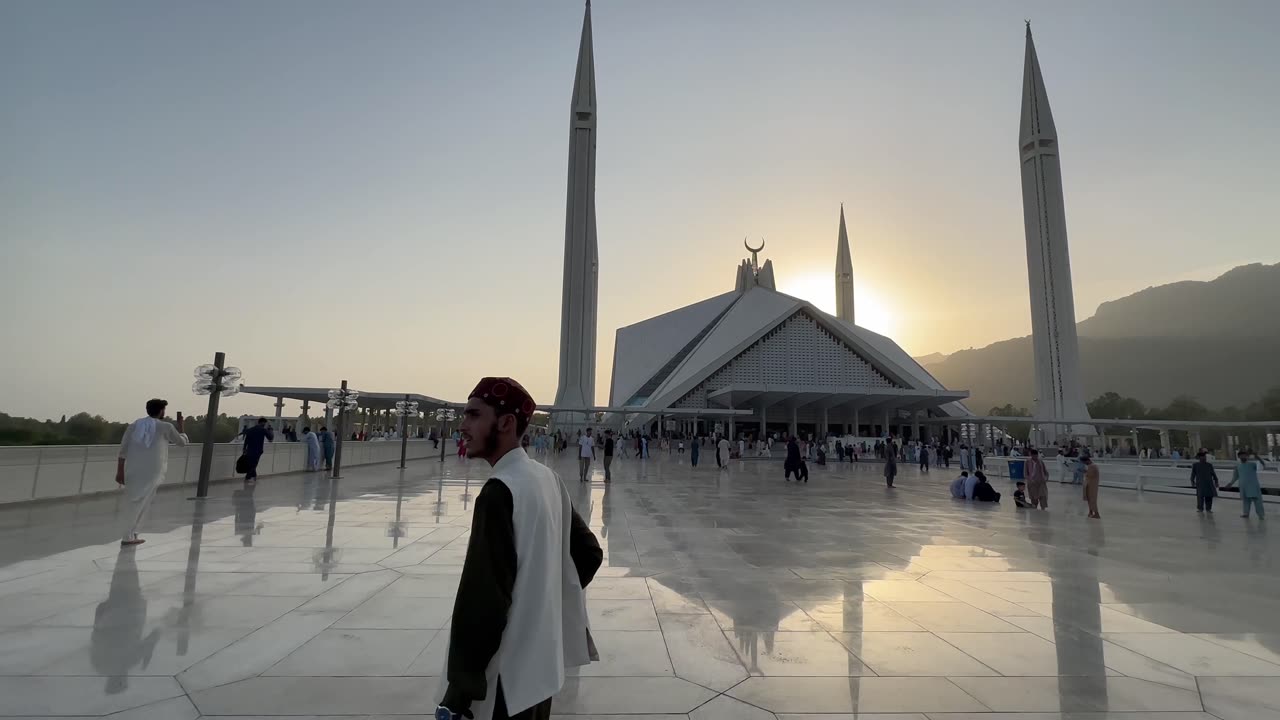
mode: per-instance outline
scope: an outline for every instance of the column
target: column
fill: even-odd
[[[326,405],[325,409],[324,416],[325,427],[330,427],[332,424],[332,409]]]
[[[852,427],[849,434],[856,436],[859,434],[859,427],[860,423],[859,416],[859,409],[855,407],[853,411],[852,422]]]
[[[913,414],[912,439],[916,441],[920,440],[921,427],[920,418],[922,411],[917,410]]]
[[[790,431],[790,437],[798,437],[798,408],[794,406],[791,408]]]
[[[284,405],[284,399],[282,396],[278,396],[276,400],[275,407],[275,418],[282,418],[282,412]]]
[[[829,409],[824,405],[821,412],[821,426],[820,431],[818,434],[818,439],[824,442],[829,432]]]
[[[759,439],[762,439],[766,437],[767,419],[767,407],[762,405],[760,409],[760,420],[759,422],[760,426]]]
[[[1190,451],[1193,455],[1198,452],[1203,447],[1200,430],[1192,430],[1188,432],[1191,446]]]
[[[1167,429],[1160,429],[1159,435],[1163,457],[1168,458],[1171,453],[1171,448],[1170,431]]]
[[[736,441],[736,433],[735,420],[734,416],[730,416],[727,423],[728,433],[726,437],[732,441]]]
[[[886,436],[890,434],[891,415],[890,411],[886,410],[883,416],[883,428],[882,435]]]

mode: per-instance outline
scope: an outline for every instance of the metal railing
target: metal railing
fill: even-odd
[[[47,446],[0,446],[0,504],[101,493],[117,489],[115,478],[119,445],[89,445],[73,446],[51,445]],[[305,470],[306,445],[300,442],[275,442],[266,444],[258,469],[260,477]],[[161,485],[195,484],[199,473],[201,445],[194,443],[183,447],[170,446],[167,474]],[[348,442],[343,445],[343,467],[396,461],[400,459],[400,442]],[[235,462],[244,448],[241,444],[215,444],[211,477],[215,481],[239,478],[234,471]],[[407,459],[435,458],[439,453],[429,440],[409,440]]]

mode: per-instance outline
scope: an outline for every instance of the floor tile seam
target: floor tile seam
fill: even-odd
[[[1210,637],[1203,637],[1216,635],[1220,633],[1180,633],[1178,634],[1191,636],[1219,647],[1249,656],[1263,662],[1273,665],[1277,664],[1250,652],[1225,645]],[[1171,634],[1169,633],[1147,633],[1150,634]],[[1229,633],[1222,633],[1220,634],[1231,634]]]
[[[876,677],[884,677],[864,659],[856,653],[847,645],[837,637],[835,632],[827,629],[819,623],[819,627],[838,645],[846,651],[849,655],[853,657],[864,667],[871,672],[871,676]],[[848,676],[851,677],[859,677],[857,676]]]
[[[713,612],[709,614],[719,631],[723,639],[728,645],[738,661],[740,667],[747,676],[734,685],[734,687],[744,681],[751,676],[748,664],[744,660],[736,645],[728,636],[728,632],[720,623]],[[708,603],[708,611],[710,607]]]
[[[334,619],[330,624],[318,630],[311,636],[291,647],[285,655],[286,658],[290,655],[298,650],[308,642],[316,637],[323,631],[333,628],[333,624],[342,618],[339,617]],[[203,659],[173,676],[175,680],[190,697],[190,692],[182,681],[181,675],[195,667],[195,666],[212,658],[217,653],[213,653]],[[249,677],[237,679],[200,689],[195,692],[203,692],[222,687],[246,680],[264,677],[261,672]],[[282,615],[264,625],[245,635],[218,651],[220,652],[260,631],[264,630],[269,625],[279,620]],[[273,663],[271,667],[274,667],[279,661]],[[194,706],[194,699],[192,700]]]
[[[1202,710],[1209,712],[1205,709],[1205,705],[1203,695],[1200,684],[1200,676],[1193,676],[1198,702],[1199,702]],[[1218,717],[1215,713],[1215,717]]]
[[[308,643],[317,638],[322,634],[330,629],[343,630],[385,630],[381,628],[335,628],[331,625],[320,630],[313,636],[260,673],[255,677],[345,677],[326,675],[315,676],[305,675],[271,675],[271,670],[287,660],[295,653],[302,649]],[[365,677],[402,677],[407,670],[412,667],[426,650],[443,628],[433,629],[432,635],[419,653],[401,669],[400,674],[392,676],[377,675]],[[390,630],[402,630],[400,629],[386,629]]]
[[[944,680],[950,685],[958,689],[963,694],[971,699],[980,706],[986,708],[988,712],[996,713],[995,709],[988,705],[956,683],[949,677],[943,677]]]
[[[1113,646],[1123,651],[1129,652],[1146,659],[1163,669],[1175,674],[1196,678],[1195,674],[1182,670],[1163,661],[1149,656],[1127,647],[1095,635],[1106,645]],[[1121,672],[1117,669],[1106,666],[1104,653],[1104,667],[1119,673],[1124,677],[1131,677],[1178,689],[1185,689],[1171,684],[1134,676]],[[1280,677],[1280,676],[1234,676],[1232,677]],[[1166,635],[1169,633],[1145,633],[1153,635]]]
[[[926,630],[926,632],[953,649],[976,662],[980,665],[992,671],[997,677],[1007,677],[1002,673],[951,643],[937,633],[932,631]],[[1024,633],[1030,635],[1032,633]],[[859,658],[860,662],[863,659]]]
[[[1203,674],[1199,677],[1280,677],[1280,666],[1249,654],[1205,640],[1201,640],[1215,646],[1278,669],[1275,674],[1244,675],[1216,676]],[[1163,666],[1172,667],[1183,674],[1195,676],[1194,674],[1179,669],[1162,660],[1158,659],[1138,650],[1119,643],[1099,635],[1100,640],[1148,659]],[[1168,636],[1174,633],[1152,633],[1105,633],[1110,635],[1127,634],[1135,634],[1151,636]],[[1176,633],[1180,636],[1195,637],[1189,633]]]

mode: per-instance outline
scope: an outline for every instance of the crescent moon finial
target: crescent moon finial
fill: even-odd
[[[765,243],[763,238],[762,238],[760,247],[756,248],[752,248],[744,237],[744,245],[748,251],[753,253],[757,253],[763,250]]]

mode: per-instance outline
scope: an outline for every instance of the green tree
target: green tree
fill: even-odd
[[[1114,392],[1107,392],[1087,404],[1087,408],[1091,417],[1098,418],[1131,419],[1140,419],[1147,416],[1147,408],[1136,398],[1124,397]]]
[[[1031,417],[1030,413],[1026,408],[1016,407],[1011,403],[1003,406],[993,407],[988,412],[988,416],[1011,417]],[[1012,437],[1021,441],[1029,440],[1031,428],[1031,423],[1015,422],[1010,422],[1001,427]]]

